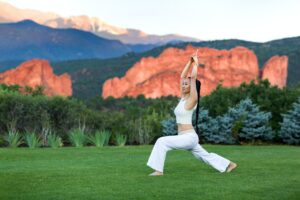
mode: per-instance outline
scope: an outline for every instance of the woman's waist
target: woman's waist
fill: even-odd
[[[191,124],[184,124],[184,126],[178,126],[178,134],[191,133],[196,133],[195,129],[194,128]]]
[[[182,131],[191,129],[195,129],[194,128],[192,124],[185,124],[177,123],[177,127],[178,131]]]

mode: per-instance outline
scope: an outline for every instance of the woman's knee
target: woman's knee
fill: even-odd
[[[159,137],[156,142],[156,143],[161,144],[165,142],[165,137],[163,136],[161,137]]]

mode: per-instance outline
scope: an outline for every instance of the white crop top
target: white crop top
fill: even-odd
[[[183,98],[182,97],[178,104],[174,110],[174,113],[176,117],[176,123],[185,124],[192,124],[192,119],[193,111],[196,109],[197,105],[197,103],[194,108],[190,110],[186,110],[184,107],[185,103],[185,99]]]

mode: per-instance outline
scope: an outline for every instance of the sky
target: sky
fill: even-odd
[[[289,37],[300,36],[300,0],[1,0],[20,8],[28,8],[43,11],[54,12],[65,17],[75,15],[86,15],[100,18],[109,24],[125,28],[132,28],[141,30],[149,34],[156,34],[160,35],[173,33],[197,38],[203,40],[234,39],[240,39],[258,42],[262,42]]]

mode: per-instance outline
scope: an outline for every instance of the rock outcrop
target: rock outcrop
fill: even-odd
[[[282,88],[286,85],[288,69],[288,57],[286,56],[274,56],[268,60],[264,66],[262,72],[262,79],[268,79],[271,85],[276,85],[280,88]]]
[[[22,86],[31,86],[29,87],[43,86],[45,94],[49,96],[59,95],[62,96],[72,96],[72,83],[70,75],[66,74],[66,73],[62,75],[58,76],[54,74],[52,68],[47,60],[39,59],[33,59],[20,64],[17,68],[9,70],[3,73],[0,73],[0,83],[6,84],[10,85],[15,84]]]
[[[163,51],[159,57],[155,58],[151,57],[143,58],[126,72],[125,76],[121,78],[115,77],[106,81],[103,85],[102,96],[105,98],[112,96],[116,98],[127,96],[137,96],[142,93],[148,98],[155,98],[169,95],[180,96],[180,76],[183,69],[190,56],[197,49],[189,45],[185,49],[169,48]],[[221,80],[224,87],[231,87],[238,86],[243,82],[249,83],[251,80],[255,80],[261,76],[259,69],[257,57],[254,52],[244,47],[239,46],[229,50],[220,50],[209,48],[198,48],[199,62],[206,67],[198,67],[198,79],[202,82],[201,93],[202,96],[210,94],[217,86]],[[281,87],[285,86],[287,75],[287,56],[280,57],[276,56],[270,59],[266,64],[262,73],[263,78],[268,78],[273,85],[277,85]]]

